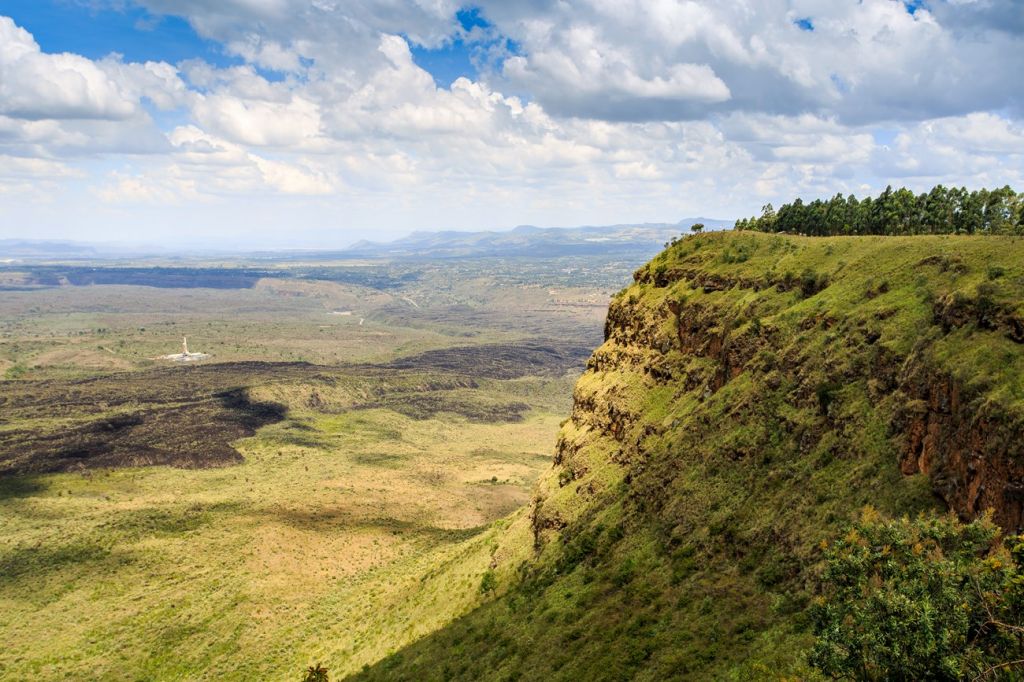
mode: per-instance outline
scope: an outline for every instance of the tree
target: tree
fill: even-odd
[[[824,547],[826,564],[822,578],[822,595],[816,600],[811,613],[817,639],[810,656],[810,663],[832,678],[863,680],[945,680],[987,678],[1024,665],[1024,544],[1019,536],[999,543],[1000,531],[987,517],[966,525],[951,516],[886,521],[870,508],[846,536]]]
[[[303,682],[329,682],[328,674],[328,670],[318,663],[314,666],[310,666],[307,670]]]
[[[692,233],[698,234],[702,233],[705,227],[704,223],[694,223],[690,229]]]
[[[940,184],[934,187],[925,198],[923,209],[924,231],[931,234],[942,233],[950,233],[953,229],[954,220],[953,204],[949,193],[944,186]]]
[[[776,213],[772,204],[768,203],[762,207],[762,214],[759,220],[762,224],[765,231],[775,231]]]

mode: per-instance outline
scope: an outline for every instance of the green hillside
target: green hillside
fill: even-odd
[[[467,615],[355,676],[360,680],[615,680],[816,678],[807,657],[814,640],[810,613],[821,589],[827,543],[844,534],[868,504],[884,518],[952,510],[969,519],[992,507],[996,523],[1013,530],[1021,525],[1024,427],[1024,242],[1014,237],[803,237],[737,232],[692,236],[672,245],[635,275],[636,283],[613,298],[603,343],[575,388],[573,412],[561,428],[554,465],[538,484],[530,510],[534,547],[526,560],[513,534],[494,540],[491,565],[477,588],[490,599]]]

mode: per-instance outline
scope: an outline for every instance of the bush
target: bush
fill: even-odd
[[[827,417],[829,408],[835,400],[837,395],[842,388],[841,384],[834,382],[822,382],[816,386],[815,393],[817,400],[820,414]]]
[[[1024,570],[1024,542],[1017,536],[999,544],[999,529],[987,517],[966,525],[952,517],[885,520],[869,509],[845,537],[824,547],[826,566],[822,576],[822,593],[810,610],[817,639],[809,661],[829,677],[862,680],[893,680],[986,678],[1020,665],[1024,655]]]
[[[314,666],[310,666],[307,670],[303,682],[329,682],[328,674],[328,670],[318,663]]]
[[[803,271],[799,279],[800,291],[804,298],[810,297],[820,292],[828,286],[828,276],[824,274],[819,274],[808,268]]]
[[[487,594],[494,591],[497,587],[497,580],[494,572],[489,569],[483,575],[480,585],[480,593]]]

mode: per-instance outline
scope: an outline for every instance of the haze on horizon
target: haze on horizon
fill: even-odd
[[[1016,84],[1024,67],[1024,6],[1016,0],[768,0],[764,2],[621,1],[531,2],[404,0],[7,0],[0,9],[0,237],[248,247],[330,247],[428,229],[503,229],[519,224],[568,225],[675,221],[687,216],[737,218],[796,197],[875,193],[889,183],[922,190],[937,184],[1024,187],[1024,95]]]

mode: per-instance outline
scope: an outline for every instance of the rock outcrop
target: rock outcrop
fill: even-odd
[[[558,441],[552,487],[542,488],[533,511],[537,542],[568,525],[586,505],[566,501],[565,487],[584,497],[614,484],[615,474],[593,482],[586,475],[614,463],[623,479],[632,479],[645,456],[644,440],[677,428],[682,419],[651,420],[650,395],[665,393],[667,402],[702,404],[744,374],[746,397],[732,407],[734,415],[753,394],[786,404],[806,418],[787,425],[800,433],[795,445],[805,453],[826,445],[837,457],[862,457],[862,439],[878,439],[877,425],[885,425],[884,443],[893,467],[907,476],[926,474],[936,495],[964,520],[990,510],[1004,528],[1017,531],[1024,523],[1024,420],[1018,407],[996,386],[973,382],[969,367],[958,366],[950,345],[999,343],[1009,356],[1011,374],[1024,370],[1023,325],[1018,314],[1020,279],[1010,287],[969,281],[982,265],[962,256],[934,255],[915,260],[914,251],[943,249],[942,239],[923,238],[895,259],[889,272],[871,272],[874,252],[886,243],[867,239],[873,248],[860,263],[839,262],[828,253],[815,265],[783,272],[780,263],[817,244],[812,240],[771,238],[760,235],[709,235],[669,250],[636,273],[634,286],[621,292],[609,305],[604,344],[594,352],[574,395],[574,409]],[[734,459],[756,453],[757,442],[735,448]],[[760,262],[749,255],[777,247],[779,256]],[[745,249],[748,259],[732,263],[722,255]],[[997,378],[996,384],[1012,383],[1012,377]]]

